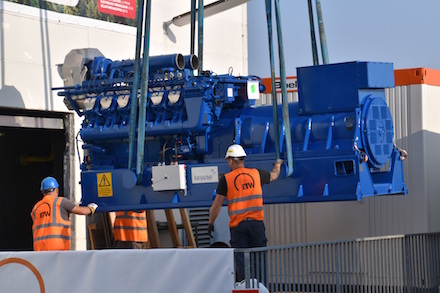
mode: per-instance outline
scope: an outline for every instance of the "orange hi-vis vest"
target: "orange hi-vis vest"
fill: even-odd
[[[147,220],[145,211],[140,212],[130,211],[124,211],[120,212],[116,212],[116,216],[114,224],[114,240],[119,241],[147,242],[148,240]]]
[[[264,216],[263,205],[262,191],[260,175],[257,169],[242,168],[238,168],[226,174],[225,175],[227,186],[227,194],[226,196],[229,214],[230,218],[229,227],[235,227],[242,221],[246,219],[263,220]]]
[[[33,230],[33,245],[34,251],[59,250],[70,250],[70,237],[71,235],[70,220],[63,220],[60,213],[60,205],[63,197],[45,195],[34,207],[31,214],[33,221],[32,232]]]

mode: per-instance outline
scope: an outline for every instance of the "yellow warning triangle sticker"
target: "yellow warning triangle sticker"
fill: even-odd
[[[111,184],[105,175],[106,174],[102,175],[101,179],[99,183],[100,188],[101,187],[106,187],[104,186],[110,187],[111,185]]]
[[[104,173],[97,173],[97,187],[98,197],[109,197],[113,196],[112,177],[112,176],[111,172],[106,172]]]

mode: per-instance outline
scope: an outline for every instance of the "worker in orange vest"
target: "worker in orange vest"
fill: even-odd
[[[91,203],[87,206],[79,206],[66,198],[59,196],[59,185],[56,179],[52,177],[47,177],[42,180],[40,190],[43,195],[43,199],[36,203],[32,210],[31,215],[33,222],[32,230],[33,234],[33,247],[34,251],[61,250],[70,250],[71,235],[70,218],[70,213],[74,213],[80,215],[86,215],[93,214],[98,207],[96,203]]]
[[[127,248],[140,249],[147,248],[146,244],[148,241],[148,236],[147,223],[146,210],[140,211],[120,211],[115,213],[116,215],[114,223],[114,232],[115,248]]]
[[[231,237],[231,247],[236,248],[241,248],[262,247],[266,246],[267,240],[265,233],[262,188],[262,184],[267,184],[275,180],[279,177],[281,164],[284,160],[278,159],[274,164],[273,169],[269,172],[264,170],[252,168],[246,168],[244,164],[244,160],[246,153],[242,146],[237,144],[233,144],[228,149],[225,156],[225,160],[227,160],[231,171],[223,176],[219,181],[216,196],[212,204],[208,224],[208,233],[211,237],[214,230],[214,223],[220,211],[225,198],[226,198],[230,220],[229,225]],[[236,255],[236,281],[240,281],[244,279],[244,264],[243,253]]]

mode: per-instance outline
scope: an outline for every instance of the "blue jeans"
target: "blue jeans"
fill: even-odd
[[[262,247],[266,247],[267,239],[265,235],[265,227],[263,221],[251,220],[246,220],[239,223],[237,227],[230,228],[231,238],[231,246],[234,248],[245,248]],[[244,271],[244,257],[243,253],[238,253],[235,255],[236,277],[236,281],[241,281],[245,278]],[[261,261],[261,265],[265,266],[265,261]],[[261,277],[261,271],[260,274]]]

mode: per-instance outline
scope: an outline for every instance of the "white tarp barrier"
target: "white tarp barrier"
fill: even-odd
[[[212,292],[231,293],[234,286],[234,262],[233,249],[223,249],[208,248],[204,249],[177,249],[121,250],[72,251],[48,252],[0,252],[0,292],[15,293],[32,292],[49,293],[75,293],[100,292],[113,293],[138,292],[161,293],[186,292]]]

